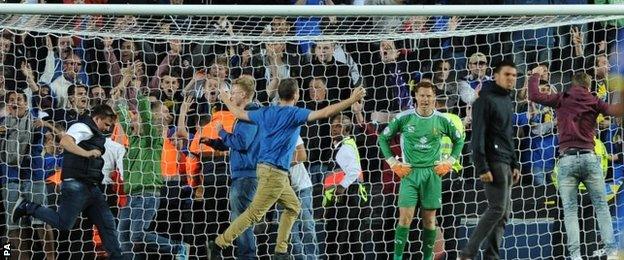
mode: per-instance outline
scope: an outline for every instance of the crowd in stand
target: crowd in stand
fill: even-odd
[[[347,98],[355,87],[363,86],[369,95],[340,116],[306,123],[302,128],[291,170],[291,184],[301,201],[302,211],[292,236],[292,251],[297,259],[385,258],[391,251],[396,215],[395,201],[399,180],[381,158],[377,143],[378,135],[399,112],[415,108],[411,89],[417,82],[428,81],[436,86],[436,110],[457,115],[466,135],[462,161],[443,181],[443,206],[439,213],[441,239],[435,251],[454,259],[458,254],[461,222],[482,212],[480,188],[470,156],[471,108],[481,88],[492,84],[491,66],[504,59],[516,61],[520,76],[513,95],[516,142],[522,173],[521,186],[514,195],[517,218],[552,218],[560,220],[556,192],[557,127],[555,110],[527,101],[527,76],[536,66],[545,68],[538,85],[541,93],[565,92],[573,73],[583,71],[592,76],[591,93],[608,103],[621,99],[608,79],[613,66],[611,56],[622,37],[622,20],[521,31],[446,38],[368,41],[224,42],[118,38],[44,34],[33,31],[0,30],[0,179],[6,223],[0,224],[0,229],[25,258],[92,259],[103,255],[97,230],[84,218],[67,230],[54,230],[34,218],[31,223],[11,223],[7,217],[20,195],[32,201],[53,207],[57,204],[63,158],[59,143],[66,130],[98,104],[108,104],[116,110],[118,119],[107,139],[101,188],[116,219],[123,251],[150,258],[175,255],[187,248],[200,257],[206,255],[206,242],[225,230],[230,220],[241,213],[250,200],[256,175],[230,167],[231,151],[222,131],[231,133],[237,121],[220,99],[219,89],[253,97],[254,106],[268,106],[279,99],[278,84],[285,79],[295,79],[303,90],[297,106],[317,110]],[[596,154],[601,155],[607,182],[616,183],[624,180],[621,118],[600,117],[596,131]],[[298,18],[274,17],[259,21],[219,19],[217,29],[234,33],[240,24],[258,23],[267,35],[321,35],[324,24],[348,22],[339,18]],[[267,243],[275,234],[279,208],[237,240],[237,248],[224,254],[244,257],[267,256],[274,244]],[[417,31],[455,30],[462,20],[456,17],[412,17],[397,24],[407,33]],[[564,255],[561,224],[553,233],[551,256]],[[355,166],[345,161],[345,137],[352,144],[360,164]],[[161,19],[161,34],[175,29],[179,20]],[[136,25],[136,17],[119,17],[116,24],[129,29]],[[348,188],[344,198],[329,192],[338,183]],[[351,4],[407,4],[397,1],[355,1]],[[289,1],[295,4],[342,4],[329,1]],[[360,175],[343,183],[351,168],[359,167]],[[395,154],[400,157],[399,138],[391,140]],[[589,235],[587,249],[597,246]],[[160,141],[162,150],[150,149]],[[593,221],[590,215],[584,214],[585,221]]]

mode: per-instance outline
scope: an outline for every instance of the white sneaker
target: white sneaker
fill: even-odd
[[[618,252],[614,250],[599,249],[599,250],[594,251],[592,257],[602,257],[606,256],[607,258],[607,260],[618,260]]]

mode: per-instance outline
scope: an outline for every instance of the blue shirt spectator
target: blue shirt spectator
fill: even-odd
[[[531,140],[528,138],[518,138],[520,154],[518,158],[523,172],[524,173],[530,170],[532,165],[531,158],[532,154],[530,149],[531,145]],[[518,129],[518,132],[522,132],[525,136],[528,135],[527,130],[528,132],[529,123],[528,112],[522,112],[518,113],[513,113],[512,119],[514,123],[514,127]]]
[[[295,23],[295,36],[314,36],[321,35],[322,32],[321,27],[321,23],[322,17],[298,17]],[[291,4],[302,5],[333,5],[332,0],[291,0]],[[299,49],[299,53],[308,53],[310,50],[312,42],[310,41],[300,41]]]
[[[254,124],[240,120],[235,123],[233,128],[233,132],[229,133],[222,128],[219,132],[219,137],[222,139],[213,139],[208,141],[210,146],[218,150],[226,150],[231,149],[230,158],[231,170],[232,174],[231,176],[232,180],[247,177],[256,177],[256,165],[258,161],[258,156],[260,147],[260,143],[258,126]],[[245,107],[246,111],[253,111],[261,108],[256,104],[251,103]]]
[[[300,134],[300,126],[306,123],[309,115],[311,112],[310,110],[289,106],[277,106],[273,105],[248,112],[249,119],[260,127],[260,155],[258,159],[258,163],[266,163],[279,168],[287,172],[290,166],[297,139]]]
[[[547,183],[549,178],[550,173],[554,170],[557,146],[558,142],[554,121],[555,117],[554,111],[550,108],[539,105],[534,105],[531,115],[530,121],[531,129],[530,133],[531,147],[532,172],[534,177],[533,181],[534,185],[543,185]]]

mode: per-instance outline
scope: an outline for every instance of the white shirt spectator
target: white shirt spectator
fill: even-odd
[[[66,134],[70,136],[74,139],[75,143],[78,144],[83,141],[89,139],[93,136],[93,132],[91,130],[86,124],[82,123],[76,123],[72,125],[71,125],[67,131]]]
[[[111,177],[111,173],[116,170],[117,170],[121,179],[123,180],[123,159],[126,151],[124,146],[114,141],[110,138],[106,138],[105,147],[105,153],[101,156],[104,161],[104,165],[102,169],[103,177],[102,184],[112,184],[114,183]]]
[[[342,171],[344,171],[345,175],[344,179],[340,184],[342,187],[347,188],[359,178],[362,171],[360,162],[358,159],[358,151],[354,149],[348,145],[343,145],[344,140],[334,144],[335,148],[339,148],[335,158],[336,162]]]
[[[478,96],[478,92],[481,88],[481,85],[487,81],[493,80],[491,76],[486,76],[478,82],[479,87],[473,88],[470,83],[475,81],[474,76],[469,75],[459,82],[458,86],[459,90],[458,90],[461,100],[467,104],[472,104],[476,100]]]
[[[48,84],[52,83],[52,80],[54,76],[55,68],[55,56],[54,52],[50,50],[47,54],[45,61],[45,63],[44,72],[40,75],[39,82],[42,82]]]
[[[57,107],[62,108],[66,108],[69,106],[68,97],[68,90],[69,88],[73,83],[69,81],[63,76],[59,76],[58,78],[51,83],[50,84],[51,91],[57,103]]]
[[[291,180],[291,185],[296,193],[301,190],[309,188],[313,186],[311,181],[310,176],[306,168],[303,163],[300,163],[295,165],[290,168]],[[304,144],[304,143],[301,137],[298,137],[296,145],[297,146]]]
[[[282,63],[284,64],[278,65],[277,66],[277,78],[281,79],[285,79],[290,78],[290,65],[286,62]],[[269,81],[271,80],[273,76],[271,73],[271,69],[268,67],[272,65],[270,64],[269,59],[266,53],[266,49],[262,49],[261,52],[262,55],[264,60],[264,64],[267,68],[265,70],[265,80]],[[283,55],[287,55],[289,54],[285,54]]]

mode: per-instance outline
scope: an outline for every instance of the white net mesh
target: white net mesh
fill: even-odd
[[[281,17],[300,26],[302,30],[298,31],[276,32],[271,30],[271,17],[211,16],[180,16],[174,15],[152,16],[98,16],[78,15],[74,16],[44,15],[23,16],[19,15],[4,15],[1,19],[4,28],[18,30],[34,30],[45,33],[80,35],[91,37],[101,37],[105,36],[144,39],[183,39],[189,41],[258,41],[261,35],[263,41],[337,40],[355,41],[414,38],[419,39],[494,33],[543,28],[546,24],[553,27],[619,19],[623,16],[589,16],[579,15],[519,16],[457,17],[450,23],[442,23],[439,17],[420,16],[368,17],[305,17],[287,16]]]
[[[108,16],[0,15],[0,77],[1,115],[0,162],[5,222],[0,227],[6,238],[12,239],[12,255],[26,258],[89,259],[105,256],[106,234],[93,235],[93,222],[84,211],[75,223],[62,223],[70,231],[50,227],[35,219],[13,225],[10,212],[18,196],[54,208],[71,195],[59,194],[61,161],[60,136],[84,112],[103,102],[122,108],[111,140],[118,144],[108,145],[103,189],[121,236],[122,248],[132,257],[168,258],[185,248],[193,258],[207,259],[207,243],[227,228],[231,220],[252,196],[253,181],[232,180],[231,152],[217,151],[218,123],[230,132],[236,122],[217,97],[218,86],[231,89],[235,80],[245,75],[255,78],[256,102],[265,106],[275,100],[278,80],[296,78],[302,89],[299,106],[316,110],[348,97],[352,89],[361,85],[369,91],[365,101],[344,113],[352,123],[341,122],[342,129],[349,127],[358,147],[363,176],[361,183],[369,196],[358,197],[357,184],[352,184],[342,202],[323,206],[324,184],[332,173],[340,170],[331,134],[336,131],[330,120],[317,120],[302,127],[302,141],[307,155],[302,167],[292,171],[291,182],[302,201],[302,221],[294,226],[291,241],[292,255],[309,259],[387,259],[393,255],[399,181],[381,159],[376,137],[397,113],[414,108],[407,93],[418,81],[431,80],[437,87],[437,109],[459,115],[467,133],[461,163],[463,168],[443,178],[442,207],[438,212],[439,233],[434,252],[442,259],[456,259],[487,205],[481,184],[475,175],[470,146],[471,121],[470,110],[481,84],[491,79],[493,65],[507,58],[516,61],[520,75],[514,95],[516,144],[522,167],[522,182],[512,189],[513,210],[501,248],[502,259],[550,259],[566,257],[562,207],[551,174],[555,169],[557,147],[555,113],[526,100],[526,72],[539,64],[550,71],[541,81],[544,91],[561,91],[569,85],[573,72],[585,71],[593,75],[592,92],[609,103],[619,100],[616,72],[621,71],[622,30],[616,24],[624,16],[420,17],[296,17]],[[607,161],[605,185],[617,233],[622,227],[622,192],[618,190],[623,178],[621,118],[600,117],[597,138],[604,143]],[[278,211],[272,210],[253,227],[256,245],[250,239],[237,241],[237,246],[222,253],[227,258],[249,254],[265,259],[272,255],[277,235]],[[588,256],[602,245],[588,194],[580,192],[581,253]],[[421,228],[414,220],[404,257],[421,259]],[[142,95],[168,109],[169,117],[161,118],[162,111],[140,105]],[[186,97],[192,97],[188,114],[181,113]],[[163,144],[146,140],[151,135],[165,139]],[[26,92],[23,104],[13,91]],[[153,126],[157,134],[139,131]],[[146,122],[142,111],[152,115],[152,121]],[[126,117],[129,131],[119,123]],[[398,140],[392,149],[399,156]]]

